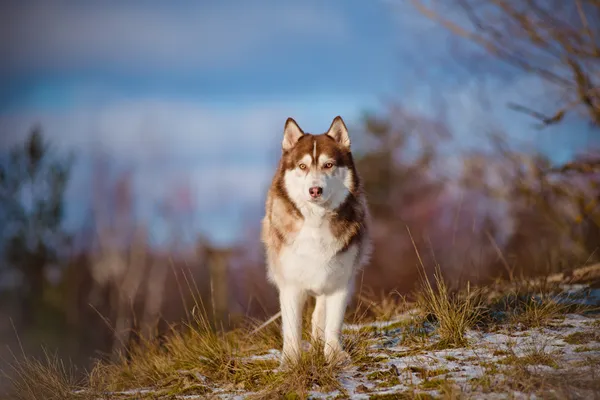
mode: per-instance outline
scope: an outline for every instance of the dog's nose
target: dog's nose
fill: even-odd
[[[309,190],[309,192],[312,198],[317,198],[321,196],[323,191],[322,187],[311,187]]]

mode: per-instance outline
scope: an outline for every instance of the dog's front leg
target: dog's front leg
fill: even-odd
[[[348,361],[349,357],[347,353],[343,351],[340,339],[341,330],[348,299],[349,297],[349,292],[348,288],[343,288],[331,294],[326,297],[326,308],[325,317],[326,321],[325,332],[325,356],[328,362],[332,362],[337,360],[342,361]]]
[[[285,286],[280,289],[280,304],[282,319],[282,325],[283,347],[280,367],[282,367],[288,364],[297,361],[300,355],[301,334],[302,322],[302,311],[306,296],[304,291],[298,288],[291,286]]]
[[[322,340],[325,330],[325,326],[326,320],[325,318],[326,296],[322,294],[323,295],[316,296],[315,308],[312,315],[312,323],[311,337],[313,345],[317,345]]]

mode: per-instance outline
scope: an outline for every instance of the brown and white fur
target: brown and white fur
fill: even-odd
[[[330,362],[348,357],[341,347],[340,334],[347,303],[352,293],[356,272],[367,263],[372,248],[368,233],[369,212],[353,160],[348,132],[342,118],[337,116],[326,133],[317,135],[305,133],[291,117],[285,123],[281,159],[268,194],[266,204],[266,214],[262,222],[262,239],[266,248],[268,279],[278,287],[282,322],[283,347],[281,365],[296,361],[300,355],[302,311],[307,296],[315,296],[316,304],[312,317],[312,342],[324,341],[325,358]]]

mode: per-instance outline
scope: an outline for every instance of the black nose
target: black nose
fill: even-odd
[[[311,187],[309,190],[309,192],[312,198],[317,198],[321,196],[323,191],[322,187]]]

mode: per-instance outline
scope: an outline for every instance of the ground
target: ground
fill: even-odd
[[[501,326],[496,332],[467,331],[469,346],[437,350],[416,350],[413,346],[401,344],[403,335],[400,319],[384,324],[369,324],[347,327],[345,332],[351,336],[353,330],[370,330],[369,346],[371,359],[358,366],[352,366],[339,373],[341,389],[324,392],[315,387],[308,394],[309,398],[338,399],[344,398],[367,399],[423,398],[444,398],[453,394],[457,397],[514,398],[532,398],[539,381],[557,379],[563,382],[556,388],[549,388],[559,399],[561,390],[576,390],[579,398],[592,398],[600,392],[599,377],[595,376],[600,367],[600,316],[588,317],[570,313],[562,318],[550,321],[546,327],[519,330]],[[174,396],[174,398],[198,399],[202,398],[241,399],[259,392],[250,392],[233,387],[218,386],[210,388],[211,394]],[[280,351],[272,349],[266,354],[247,358],[249,360],[273,360],[275,364]],[[126,391],[118,393],[124,398],[153,394],[153,389],[143,389],[139,391]],[[513,380],[515,372],[523,374],[521,382]],[[197,379],[204,384],[208,380],[200,374]]]
[[[276,323],[253,336],[248,331],[227,336],[199,332],[198,328],[174,337],[162,348],[144,347],[120,364],[99,366],[84,382],[73,382],[65,377],[59,379],[61,390],[67,390],[74,398],[155,399],[173,399],[312,398],[317,399],[494,398],[597,398],[600,394],[600,316],[600,290],[587,284],[563,285],[547,292],[514,290],[508,294],[487,289],[485,302],[451,297],[444,286],[434,293],[402,311],[378,320],[345,325],[343,333],[346,347],[353,359],[350,365],[328,366],[317,351],[307,351],[301,362],[291,371],[276,370],[281,345]],[[49,398],[35,395],[40,386],[26,380],[22,389],[31,391],[23,399]],[[58,385],[53,381],[45,385],[47,390],[57,391]],[[38,380],[43,380],[48,371],[43,369],[39,372]],[[31,378],[32,370],[24,371]]]

